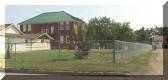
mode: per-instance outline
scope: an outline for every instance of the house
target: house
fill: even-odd
[[[162,48],[163,42],[163,36],[155,35],[152,41],[152,46],[157,48],[158,50],[158,48]]]
[[[4,30],[2,30],[6,27],[4,25],[0,25],[0,54],[4,54],[5,52],[5,44],[3,43],[5,43]]]
[[[13,24],[5,24],[3,29],[1,29],[2,33],[3,31],[4,33],[0,35],[0,38],[5,38],[5,48],[6,50],[10,48],[12,52],[13,51],[24,51],[39,50],[49,50],[50,48],[50,40],[53,40],[53,38],[46,33],[41,33],[29,34],[25,34],[14,26]]]
[[[80,25],[84,25],[85,22],[80,19],[69,14],[63,11],[58,11],[60,12],[49,12],[43,13],[34,17],[19,23],[18,26],[19,26],[21,31],[26,34],[42,33],[46,33],[50,35],[50,36],[54,38],[55,39],[51,41],[51,45],[52,49],[62,48],[73,49],[76,47],[74,39],[75,35],[79,34],[78,33],[78,26]]]

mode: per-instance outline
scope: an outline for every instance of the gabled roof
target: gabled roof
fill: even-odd
[[[0,25],[0,31],[4,29],[6,27],[4,25]]]
[[[0,31],[10,26],[11,25],[13,24],[11,23],[12,24],[7,24],[3,25],[5,24],[1,25],[0,26]]]
[[[17,28],[16,28],[14,24],[10,23],[12,24],[5,24],[5,31],[10,28],[14,28],[15,30],[19,32],[19,34],[25,34]]]
[[[60,12],[49,12],[43,13],[34,17],[19,23],[20,24],[34,24],[47,23],[62,22],[72,21],[73,22],[83,22],[84,23],[84,21],[82,21],[82,20],[67,13],[63,11],[58,11]]]
[[[5,33],[5,37],[11,37],[18,38],[22,38],[31,39],[31,40],[40,38],[42,36],[46,36],[48,39],[53,40],[55,40],[53,38],[46,33],[37,33],[29,34],[25,34],[14,26],[13,24],[4,24],[6,25],[2,25],[0,26],[3,31],[4,28],[6,30],[10,28],[13,28],[19,32],[19,34]],[[3,27],[1,27],[1,26],[2,26]]]
[[[54,40],[54,39],[47,34],[45,33],[40,33],[30,34],[26,34],[20,35],[22,34],[16,34],[6,33],[5,36],[8,37],[21,38],[31,39],[32,40],[37,39],[43,36],[45,36],[49,38],[47,39]]]

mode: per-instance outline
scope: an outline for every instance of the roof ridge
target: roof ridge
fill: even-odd
[[[43,12],[46,13],[55,13],[64,12],[66,11],[51,11],[47,12]]]
[[[30,23],[30,24],[37,23],[43,23],[51,21],[49,22],[55,22],[60,20],[61,21],[67,21],[65,20],[70,21],[70,20],[74,21],[78,21],[86,23],[84,21],[74,16],[73,16],[70,14],[64,11],[59,11],[55,12],[45,12],[31,18],[26,20],[19,23],[17,24],[21,24]],[[36,20],[39,19],[40,19],[40,21]],[[57,17],[54,19],[53,17]],[[52,18],[51,16],[52,16],[53,16]],[[51,18],[53,19],[50,19]],[[57,18],[59,19],[56,19]]]

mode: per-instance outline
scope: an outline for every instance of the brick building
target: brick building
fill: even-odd
[[[61,47],[62,48],[74,49],[76,45],[75,46],[74,38],[77,33],[78,35],[78,30],[77,32],[78,26],[82,24],[82,26],[85,22],[80,19],[69,14],[63,11],[59,11],[61,12],[51,12],[43,13],[34,17],[19,23],[18,26],[20,26],[20,30],[24,33],[26,34],[39,33],[46,33],[50,35],[50,36],[54,38],[54,40],[50,42],[52,43],[51,48],[53,48],[53,49]]]

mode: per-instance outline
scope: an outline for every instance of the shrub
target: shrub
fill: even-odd
[[[78,42],[77,45],[77,49],[75,53],[75,58],[78,59],[84,59],[88,58],[89,54],[90,47],[89,46],[89,42],[87,41],[81,41],[83,42]]]

